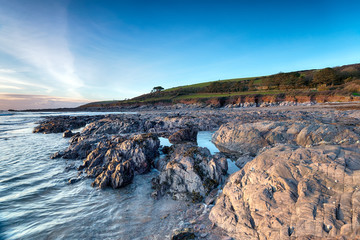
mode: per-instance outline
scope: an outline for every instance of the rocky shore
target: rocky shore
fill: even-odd
[[[180,201],[187,201],[192,221],[185,219],[180,220],[190,223],[184,228],[173,232],[173,239],[310,239],[357,239],[360,235],[360,153],[359,149],[360,135],[360,114],[358,110],[339,111],[331,107],[301,107],[238,109],[227,108],[215,109],[182,109],[167,111],[157,109],[142,111],[132,114],[123,114],[69,117],[61,116],[44,119],[34,130],[35,133],[57,133],[64,132],[64,137],[70,137],[68,148],[54,153],[51,158],[77,159],[83,162],[78,167],[79,177],[68,182],[73,183],[85,178],[93,178],[93,186],[103,189],[107,187],[118,188],[128,185],[139,174],[144,174],[155,168],[159,173],[157,177],[150,179],[153,187],[152,197],[157,199],[167,197]],[[197,146],[196,141],[197,131],[215,131],[212,140],[222,153],[212,154],[208,149]],[[227,161],[229,157],[235,161],[240,170],[229,176]],[[168,138],[172,146],[161,146],[159,138]],[[84,128],[76,133],[69,132],[78,128]]]

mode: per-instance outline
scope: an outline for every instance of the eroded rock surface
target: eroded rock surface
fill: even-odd
[[[160,175],[152,180],[154,191],[153,196],[156,197],[166,194],[171,195],[173,199],[180,200],[190,200],[195,202],[200,201],[213,189],[223,182],[227,171],[227,162],[225,157],[221,154],[211,155],[209,150],[206,148],[202,148],[190,143],[185,144],[179,144],[172,147],[172,150],[168,157],[166,166],[164,163]]]
[[[357,146],[326,145],[306,148],[295,146],[285,146],[281,145],[263,152],[253,160],[247,163],[245,167],[230,177],[210,214],[210,220],[220,227],[226,230],[228,234],[237,239],[294,239],[337,238],[354,239],[360,235],[360,153]]]
[[[158,154],[158,150],[160,142],[158,138],[153,136],[140,135],[136,135],[129,138],[117,137],[104,141],[99,142],[94,150],[92,150],[79,168],[79,170],[84,170],[88,176],[96,178],[92,186],[97,186],[100,188],[104,188],[108,186],[115,188],[123,187],[131,182],[135,174],[142,174],[148,172],[154,159]]]
[[[250,155],[255,156],[261,149],[274,146],[278,144],[294,144],[306,147],[315,145],[353,143],[360,140],[360,137],[353,127],[332,124],[316,123],[305,121],[304,122],[284,121],[280,122],[264,121],[252,123],[240,124],[237,122],[232,122],[222,125],[214,134],[212,140],[220,149],[226,152],[237,153],[241,155]]]
[[[183,142],[195,142],[197,141],[197,137],[198,131],[196,128],[186,128],[178,131],[169,136],[168,140],[169,138],[170,143],[175,144]]]
[[[61,133],[66,131],[67,130],[71,130],[83,127],[88,123],[104,117],[105,116],[57,116],[53,117],[47,117],[45,120],[41,121],[39,125],[34,128],[33,133],[42,133],[46,134],[53,133]]]

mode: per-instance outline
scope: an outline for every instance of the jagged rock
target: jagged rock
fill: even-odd
[[[196,147],[198,146],[189,143],[187,144],[174,145],[172,153],[168,157],[168,161],[158,177],[152,180],[154,191],[153,196],[160,196],[167,193],[171,195],[173,199],[180,200],[191,200],[195,202],[200,201],[213,189],[219,185],[223,181],[227,171],[227,163],[226,159],[223,155],[219,154],[212,156],[207,148]]]
[[[84,169],[88,176],[96,178],[92,186],[97,186],[100,188],[104,188],[108,186],[115,188],[123,187],[131,182],[135,174],[142,174],[148,172],[154,159],[158,154],[158,150],[160,143],[159,139],[157,137],[149,135],[136,135],[128,138],[122,137],[117,137],[106,140],[100,141],[97,145],[88,155],[82,166],[79,167],[79,171]]]
[[[225,230],[230,235],[237,239],[295,239],[336,238],[355,239],[360,232],[360,152],[357,145],[344,147],[337,145],[326,145],[306,148],[302,147],[281,145],[263,152],[253,160],[247,163],[243,169],[231,175],[209,216],[211,221]]]
[[[100,188],[104,188],[108,186],[110,186],[114,188],[119,188],[128,185],[132,180],[134,176],[134,172],[131,160],[128,160],[124,162],[119,162],[116,160],[108,164],[107,170],[104,171],[99,175],[98,176],[93,183],[93,186],[97,186]]]
[[[63,138],[69,138],[73,136],[74,135],[71,130],[65,130],[67,131],[63,132]]]
[[[103,116],[57,116],[55,117],[48,117],[37,126],[34,128],[33,133],[46,133],[44,134],[53,133],[60,133],[65,131],[79,128],[84,127],[87,123],[95,120],[101,118],[105,117]]]
[[[360,139],[359,135],[352,129],[345,126],[319,123],[290,121],[279,122],[264,121],[253,123],[241,124],[233,122],[222,125],[214,134],[212,138],[213,142],[224,152],[237,153],[241,155],[248,155],[255,156],[258,152],[264,148],[273,146],[284,143],[295,144],[306,147],[324,144],[333,144],[354,143]]]
[[[198,131],[196,128],[185,128],[187,129],[182,129],[176,132],[169,137],[169,139],[170,143],[175,144],[183,142],[195,142],[197,141],[197,137]]]
[[[82,159],[86,158],[91,151],[95,148],[97,143],[101,141],[105,141],[107,139],[106,136],[94,137],[90,137],[78,135],[74,135],[70,140],[70,144],[68,148],[64,151],[58,151],[60,152],[54,154],[53,157],[62,157],[65,159]]]

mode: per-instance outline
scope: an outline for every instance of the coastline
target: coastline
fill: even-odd
[[[243,239],[244,234],[275,234],[277,227],[266,229],[252,227],[244,232],[242,224],[247,224],[236,217],[238,228],[233,229],[227,219],[239,210],[221,209],[222,201],[229,201],[233,204],[238,204],[233,198],[232,188],[233,182],[239,181],[252,171],[250,166],[258,161],[264,154],[269,158],[286,150],[279,149],[279,145],[293,149],[288,151],[306,151],[314,154],[320,151],[331,151],[335,146],[340,151],[357,148],[359,143],[358,121],[360,117],[358,101],[350,103],[337,103],[317,104],[309,106],[283,106],[269,107],[200,109],[196,108],[182,108],[171,111],[163,109],[143,109],[132,115],[108,115],[98,119],[90,119],[81,133],[75,135],[71,138],[69,147],[64,151],[60,151],[52,157],[85,159],[82,166],[77,169],[85,176],[95,178],[94,187],[121,187],[125,184],[131,184],[131,179],[155,167],[160,175],[152,180],[154,189],[152,196],[160,199],[167,195],[179,201],[199,202],[200,205],[191,205],[189,212],[196,212],[193,207],[198,208],[205,202],[205,208],[199,211],[199,215],[182,229],[174,231],[175,236],[191,235],[200,238],[215,239],[221,235]],[[301,225],[289,226],[288,235],[301,237],[307,235],[316,237],[333,236],[353,236],[354,232],[342,230],[341,226],[319,222],[319,224],[327,224],[323,231],[318,233],[304,229]],[[196,141],[186,129],[209,130],[214,131],[213,140],[225,155],[215,156],[196,146]],[[142,160],[141,166],[146,167],[140,169],[131,162],[120,166],[118,162],[107,161],[104,153],[115,151],[122,156],[121,164],[127,163],[126,156],[139,159],[132,151],[136,149],[150,155]],[[223,174],[225,167],[220,159],[226,155],[233,158],[241,169],[229,178]],[[177,139],[169,149],[150,142],[160,137],[171,138],[175,134]],[[357,167],[360,162],[356,151],[352,150],[348,153],[355,165],[344,167],[352,171],[354,176],[358,176]],[[317,191],[316,199],[338,194],[357,193],[356,188],[342,192],[325,193]],[[269,204],[275,206],[271,197],[267,200],[256,200],[258,197],[252,196],[247,204]],[[270,194],[281,198],[289,191],[294,191],[281,184],[283,190]],[[166,156],[153,163],[154,155],[158,148]],[[97,167],[120,170],[106,172],[93,172]],[[260,210],[266,215],[275,213],[269,208]],[[209,171],[208,164],[215,164],[215,172]],[[262,219],[252,220],[254,225],[260,226]],[[140,150],[139,140],[145,146],[154,146]],[[327,207],[318,201],[317,208],[322,209]],[[319,181],[327,187],[324,176]],[[328,158],[329,164],[340,164]],[[353,208],[343,208],[342,211],[353,211]],[[185,174],[181,168],[188,166]],[[174,179],[183,179],[175,184]],[[228,189],[223,194],[221,188]],[[128,146],[119,152],[122,146]],[[311,163],[317,159],[309,159]],[[95,147],[108,142],[101,147]],[[201,155],[201,160],[195,160]],[[213,179],[209,176],[219,176]],[[240,211],[250,211],[247,208]],[[200,187],[207,186],[207,190]],[[109,164],[115,164],[113,168]],[[314,174],[320,174],[314,170]],[[234,179],[236,175],[239,180]],[[201,166],[201,170],[197,170]]]

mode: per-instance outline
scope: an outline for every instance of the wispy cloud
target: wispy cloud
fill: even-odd
[[[15,86],[14,86],[2,84],[0,84],[0,89],[15,89],[19,90],[23,88]]]
[[[6,5],[0,9],[0,51],[14,57],[19,60],[37,69],[39,75],[43,75],[43,79],[33,79],[43,85],[48,85],[48,89],[59,87],[64,88],[71,95],[79,96],[77,89],[83,86],[83,82],[79,77],[74,66],[74,57],[70,49],[67,37],[67,15],[66,6],[60,5],[60,2],[48,1],[40,3],[31,1],[27,2],[24,1],[23,4],[16,4],[6,7]],[[0,73],[11,73],[6,69],[0,69]],[[21,14],[25,11],[28,14]],[[28,8],[32,10],[25,10]]]
[[[13,76],[6,76],[0,75],[0,91],[2,88],[1,86],[9,86],[6,88],[19,89],[29,89],[29,87],[36,89],[43,92],[50,93],[53,91],[53,88],[45,84],[41,84],[36,82],[37,81],[30,81],[26,79],[23,79],[21,80]]]
[[[16,73],[16,71],[12,69],[10,69],[0,68],[0,73],[11,74]]]

